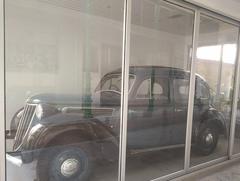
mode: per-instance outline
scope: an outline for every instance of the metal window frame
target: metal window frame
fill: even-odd
[[[203,163],[193,166],[190,165],[191,144],[192,126],[193,109],[194,103],[194,99],[193,99],[195,92],[195,76],[196,70],[195,66],[196,54],[198,40],[200,24],[200,16],[207,16],[220,21],[236,26],[239,28],[240,24],[236,19],[222,15],[218,12],[212,12],[206,9],[187,2],[184,2],[180,0],[161,0],[168,4],[170,4],[181,9],[188,10],[192,10],[195,14],[194,25],[193,40],[193,53],[191,59],[191,66],[190,87],[188,107],[187,126],[186,133],[185,152],[184,165],[184,169],[164,176],[151,180],[153,181],[164,180],[168,180],[189,173],[191,173],[197,170],[217,164],[221,163],[230,159],[231,152],[228,150],[228,155]],[[236,100],[233,104],[232,111],[231,123],[232,131],[235,127],[235,121],[234,123],[235,118],[234,113],[236,116]],[[238,95],[238,88],[237,84],[239,83],[239,78],[234,83],[235,87],[234,88],[234,94]],[[230,137],[228,148],[226,148],[231,150],[231,146],[233,143],[234,136]],[[239,77],[239,68],[238,68],[235,74],[235,76]],[[239,57],[236,63],[240,68],[239,64],[240,58]],[[235,134],[231,132],[232,136]],[[240,157],[234,156],[238,159]],[[131,15],[131,9],[129,13]],[[126,159],[124,163],[126,165]],[[238,52],[240,52],[240,48]],[[125,173],[125,167],[124,170]],[[127,105],[122,105],[125,106]]]
[[[240,76],[240,45],[240,23],[239,19],[234,18],[223,13],[222,12],[214,11],[213,10],[203,6],[191,3],[185,0],[162,0],[170,4],[174,4],[177,6],[182,7],[180,8],[191,10],[195,12],[199,12],[199,17],[201,16],[205,16],[225,23],[229,24],[233,26],[238,27],[239,31],[238,40],[238,49],[236,61],[236,67],[234,77],[234,88],[233,92],[234,92],[232,107],[231,118],[231,127],[228,147],[228,151],[227,155],[229,159],[234,158],[236,158],[238,154],[233,155],[234,139],[235,130],[236,116],[237,106],[237,102],[236,98],[237,98],[239,92],[240,80],[239,76]],[[191,167],[188,169],[185,168],[185,171],[191,171],[193,167],[193,169],[201,168],[204,166],[209,166],[213,164],[217,163],[222,160],[226,160],[226,156],[224,156],[219,158]],[[185,150],[185,163],[184,163],[187,168],[188,164],[189,151]],[[186,144],[185,149],[190,145],[189,140],[186,139]],[[185,135],[190,136],[191,132],[190,134],[189,132]],[[197,21],[194,21],[194,27],[196,22]],[[189,103],[188,106],[192,106]],[[191,125],[186,125],[190,127]],[[193,73],[193,70],[190,71]],[[190,119],[190,124],[191,124],[191,120]],[[191,92],[188,93],[191,94]],[[186,123],[189,124],[189,122]],[[240,152],[239,155],[240,157]]]
[[[207,16],[238,27],[239,28],[240,24],[237,20],[230,17],[224,16],[217,12],[212,12],[199,6],[186,2],[179,0],[161,0],[164,2],[172,5],[180,9],[188,10],[192,10],[195,14],[194,22],[193,41],[193,53],[191,59],[190,89],[189,94],[188,109],[187,122],[186,137],[185,148],[184,169],[169,174],[152,180],[153,181],[163,180],[167,180],[181,176],[188,173],[191,173],[197,170],[214,165],[215,164],[221,163],[230,159],[231,152],[229,151],[228,155],[194,166],[190,166],[191,143],[192,127],[192,123],[194,100],[193,98],[195,93],[195,76],[196,70],[195,66],[196,54],[199,33],[200,23],[200,16]],[[123,99],[121,113],[122,118],[121,123],[120,153],[119,159],[121,163],[119,163],[119,181],[125,181],[126,164],[126,160],[127,128],[127,118],[128,104],[127,93],[125,89],[128,84],[128,74],[127,74],[129,67],[130,49],[131,15],[131,9],[127,4],[132,0],[125,0],[124,26],[123,55],[123,64],[122,68],[124,73],[123,76],[123,90],[122,95]],[[234,120],[234,113],[236,116],[236,103],[233,103],[232,113],[233,117],[231,117],[231,123],[232,131],[235,127]],[[234,83],[234,93],[236,98],[238,90],[237,91],[238,86],[236,86],[237,79]],[[231,146],[234,138],[235,137],[231,136],[230,144],[228,146],[228,150]],[[238,58],[237,64],[239,65],[240,58]],[[235,76],[239,77],[237,70],[237,76],[235,73]],[[232,136],[235,134],[231,132]],[[234,156],[238,159],[240,157]],[[240,48],[238,52],[239,54]]]
[[[240,26],[240,19],[236,18],[235,18],[224,13],[223,12],[212,9],[207,6],[202,5],[204,4],[189,2],[189,0],[163,0],[161,1],[165,1],[169,3],[174,4],[185,9],[189,9],[195,11],[200,11],[200,13],[204,14],[211,17],[225,22],[231,24],[238,26]]]
[[[207,11],[212,12],[210,13],[217,15],[215,14],[227,17],[228,19],[232,21],[232,20],[236,22],[240,22],[240,18],[237,18],[229,14],[222,11],[220,11],[216,9],[210,7],[206,5],[195,1],[196,2],[194,2],[190,0],[183,0],[184,2],[192,4],[195,6],[202,7],[200,8],[205,10],[203,11]]]
[[[240,159],[240,153],[236,153],[232,155],[230,159],[231,160]]]
[[[234,149],[235,131],[236,123],[237,113],[237,109],[239,90],[240,82],[239,84],[240,78],[240,43],[240,29],[239,27],[238,36],[238,41],[237,50],[236,63],[235,76],[234,83],[235,81],[234,87],[234,91],[232,107],[231,119],[230,132],[229,142],[228,153],[229,159],[235,158],[232,156],[234,155],[238,155],[236,154],[238,153],[234,154]]]
[[[192,45],[193,47],[191,61],[190,80],[189,96],[188,101],[187,121],[186,133],[185,148],[184,171],[185,169],[185,171],[189,170],[190,166],[191,147],[192,131],[193,114],[194,104],[195,91],[195,87],[196,67],[195,65],[196,61],[196,57],[198,42],[199,33],[200,23],[200,13],[199,11],[195,11],[194,24],[193,34]]]
[[[213,19],[217,21],[220,21],[234,26],[238,26],[238,27],[240,26],[240,22],[238,22],[223,15],[220,15],[205,9],[201,9],[203,8],[199,9],[200,12],[202,16],[207,17]]]
[[[121,96],[121,100],[120,121],[120,126],[119,157],[119,164],[118,181],[125,181],[126,165],[126,159],[127,139],[127,128],[128,108],[128,96],[129,76],[129,70],[130,50],[130,42],[131,22],[131,10],[132,0],[124,0],[124,7],[123,28],[123,32],[122,53],[122,69]]]
[[[182,176],[186,174],[186,171],[185,170],[181,170],[176,172],[160,177],[158,178],[156,178],[150,181],[167,181],[178,177]]]
[[[5,148],[5,60],[5,25],[5,15],[4,17],[5,9],[5,2],[4,0],[0,0],[0,116],[1,114],[0,121],[0,181],[2,181],[6,180],[6,175],[5,177],[6,169]]]

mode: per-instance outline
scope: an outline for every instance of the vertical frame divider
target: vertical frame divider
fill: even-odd
[[[128,107],[128,91],[129,75],[130,43],[131,19],[131,8],[132,0],[124,0],[124,7],[123,28],[123,34],[122,55],[122,72],[121,93],[121,100],[120,121],[120,129],[119,156],[119,164],[118,181],[125,181],[125,176],[126,168],[125,170],[126,164],[126,158],[127,138],[127,127]]]
[[[5,15],[4,17],[5,11],[5,2],[4,0],[0,0],[0,117],[1,115],[0,120],[0,181],[4,181],[6,180],[5,175],[5,167],[6,163],[5,156],[5,71],[5,61],[4,63],[5,57]]]
[[[190,80],[189,95],[188,104],[187,123],[186,133],[185,148],[185,152],[184,169],[186,173],[189,170],[190,166],[191,145],[192,129],[193,115],[194,105],[195,85],[195,75],[196,69],[195,64],[198,42],[199,33],[200,21],[200,12],[197,10],[195,10],[194,24],[193,33],[193,38],[192,43],[193,47],[191,61]]]
[[[235,127],[237,114],[237,107],[239,91],[239,85],[240,67],[240,28],[237,29],[239,29],[238,34],[238,40],[237,51],[236,66],[237,64],[235,71],[235,79],[234,92],[232,106],[231,120],[230,125],[230,135],[229,140],[228,155],[229,159],[232,159],[234,146],[235,131]]]
[[[218,72],[217,83],[218,81],[216,93],[217,103],[217,107],[219,110],[220,106],[220,99],[221,85],[222,77],[223,61],[223,44],[221,44],[220,54],[220,58]]]

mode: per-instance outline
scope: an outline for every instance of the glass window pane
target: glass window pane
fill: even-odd
[[[174,97],[176,103],[181,103],[185,102],[187,104],[188,99],[189,85],[189,80],[183,79],[174,79],[173,81]]]
[[[129,72],[137,77],[129,94],[128,119],[127,148],[128,154],[126,167],[126,181],[136,180],[140,181],[149,180],[169,174],[183,169],[184,163],[184,157],[187,115],[187,104],[189,92],[188,88],[189,84],[190,59],[190,53],[192,45],[192,39],[194,12],[166,4],[159,0],[154,1],[142,0],[132,0],[132,17],[130,47],[130,63]],[[174,79],[179,79],[180,81],[177,85],[177,91],[179,99],[174,95]],[[137,97],[143,97],[148,99],[140,99]]]
[[[230,122],[231,118],[232,100],[232,95],[236,57],[236,49],[238,37],[238,28],[230,24],[207,16],[202,15],[200,18],[200,28],[198,46],[197,50],[196,69],[197,76],[194,108],[194,112],[192,140],[191,165],[192,166],[196,165],[226,156],[228,151]]]
[[[139,87],[137,91],[136,97],[138,98],[149,99],[150,99],[150,95],[151,81],[150,79],[147,79],[143,81]]]
[[[121,73],[124,0],[100,0],[96,1],[80,0],[6,0],[6,88],[7,170],[7,181],[31,181],[36,180],[45,181],[49,180],[58,181],[62,180],[75,181],[89,180],[93,181],[108,180],[117,180],[118,176],[119,138],[120,103],[122,74]],[[130,88],[135,80],[135,76],[130,75]]]

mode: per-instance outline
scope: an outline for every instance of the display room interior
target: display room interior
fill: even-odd
[[[237,20],[180,0],[4,0],[5,46],[5,111],[6,181],[113,181],[139,181],[169,179],[240,156],[240,122],[239,81],[239,31],[240,24]]]

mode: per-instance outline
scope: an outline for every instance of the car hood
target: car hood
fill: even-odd
[[[95,93],[91,95],[71,94],[39,94],[28,98],[27,103],[32,104],[47,104],[66,105],[80,105],[85,102],[90,102],[92,106],[93,105],[118,104],[120,104],[120,99],[113,96],[110,96],[106,94]]]
[[[87,97],[91,98],[92,103],[97,101],[97,98],[95,94],[90,96],[77,94],[73,95],[73,94],[38,94],[39,95],[35,95],[27,99],[27,103],[32,104],[67,104],[81,104]]]

